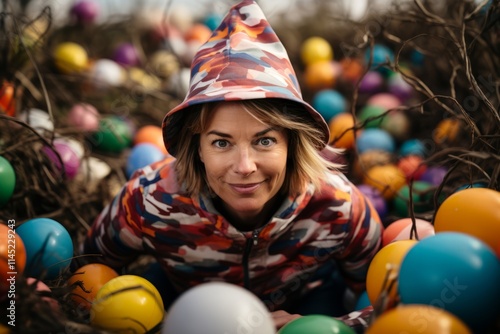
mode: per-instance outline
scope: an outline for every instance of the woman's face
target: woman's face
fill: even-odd
[[[285,181],[288,139],[283,129],[275,128],[260,122],[245,111],[238,102],[225,102],[220,104],[213,111],[205,132],[201,133],[199,155],[205,166],[207,179],[210,187],[221,199],[225,209],[232,216],[243,221],[247,221],[258,217],[264,209],[269,210],[266,204],[276,196]]]

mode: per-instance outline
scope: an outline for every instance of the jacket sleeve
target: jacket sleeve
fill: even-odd
[[[348,222],[349,226],[347,235],[344,241],[343,251],[339,260],[339,265],[348,284],[355,292],[360,293],[365,289],[367,272],[371,261],[381,247],[381,238],[383,231],[383,226],[377,212],[369,201],[354,184],[352,185],[351,200],[351,214]]]
[[[82,252],[85,256],[87,262],[100,262],[110,266],[116,269],[123,267],[133,261],[143,251],[141,226],[142,220],[138,213],[138,206],[141,206],[140,193],[141,195],[140,186],[137,179],[131,179],[120,191],[109,205],[107,205],[93,223],[85,238],[82,248]]]

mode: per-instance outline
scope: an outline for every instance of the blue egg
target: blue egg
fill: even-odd
[[[73,244],[71,236],[64,226],[55,220],[48,218],[35,218],[20,224],[16,229],[16,233],[22,238],[26,251],[26,258],[25,276],[30,277],[48,279],[55,279],[69,267],[73,256]]]
[[[355,307],[355,311],[358,311],[371,305],[371,303],[369,299],[369,297],[366,290],[358,297]]]
[[[405,141],[404,141],[399,148],[399,154],[402,158],[403,157],[411,155],[416,155],[421,157],[425,157],[427,154],[427,149],[421,140],[417,139],[410,139]]]
[[[375,70],[379,72],[384,75],[387,75],[391,73],[391,70],[382,66],[384,64],[389,63],[394,63],[394,52],[388,47],[384,45],[380,44],[375,44],[373,47],[373,52],[371,49],[367,49],[364,56],[365,60],[365,64],[368,65],[371,57],[371,65],[370,69]]]
[[[142,143],[136,145],[132,148],[130,153],[127,158],[126,167],[126,174],[129,179],[132,176],[134,172],[141,168],[145,167],[153,163],[161,160],[165,158],[164,153],[156,146],[152,144],[146,143]]]
[[[498,317],[498,312],[500,305],[500,262],[493,250],[480,239],[461,232],[440,232],[432,236],[427,237],[419,241],[408,252],[401,263],[398,281],[400,298],[403,304],[418,304],[431,305],[445,310],[455,315],[462,320],[476,333],[487,333],[486,329],[493,324]]]
[[[219,26],[222,20],[222,18],[220,15],[213,13],[208,15],[204,18],[203,22],[207,27],[213,31]]]
[[[385,151],[391,153],[395,151],[396,144],[394,139],[387,131],[377,128],[370,128],[362,131],[360,135],[356,138],[356,146],[360,154],[370,150],[374,150]]]
[[[340,113],[345,112],[347,108],[347,105],[345,97],[337,91],[332,89],[325,89],[318,92],[314,97],[312,101],[313,107],[322,115],[326,122],[329,122],[332,118]]]

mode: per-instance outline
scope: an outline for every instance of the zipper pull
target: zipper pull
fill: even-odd
[[[255,230],[254,229],[252,238],[253,240],[253,244],[254,246],[257,245],[258,241],[259,230]]]

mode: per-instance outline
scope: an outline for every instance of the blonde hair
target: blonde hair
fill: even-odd
[[[287,173],[282,191],[286,193],[295,195],[303,191],[307,182],[311,183],[318,189],[329,171],[339,169],[343,166],[324,159],[318,148],[323,147],[322,132],[305,110],[298,104],[281,99],[257,99],[236,101],[242,104],[244,110],[260,121],[268,125],[280,127],[286,131],[289,139],[288,148]],[[205,168],[199,157],[199,148],[200,134],[204,132],[213,111],[221,102],[205,103],[200,107],[196,107],[183,111],[185,117],[183,123],[176,146],[178,150],[176,156],[176,171],[179,181],[183,184],[189,194],[198,193],[207,188]],[[337,154],[342,151],[336,150]]]

